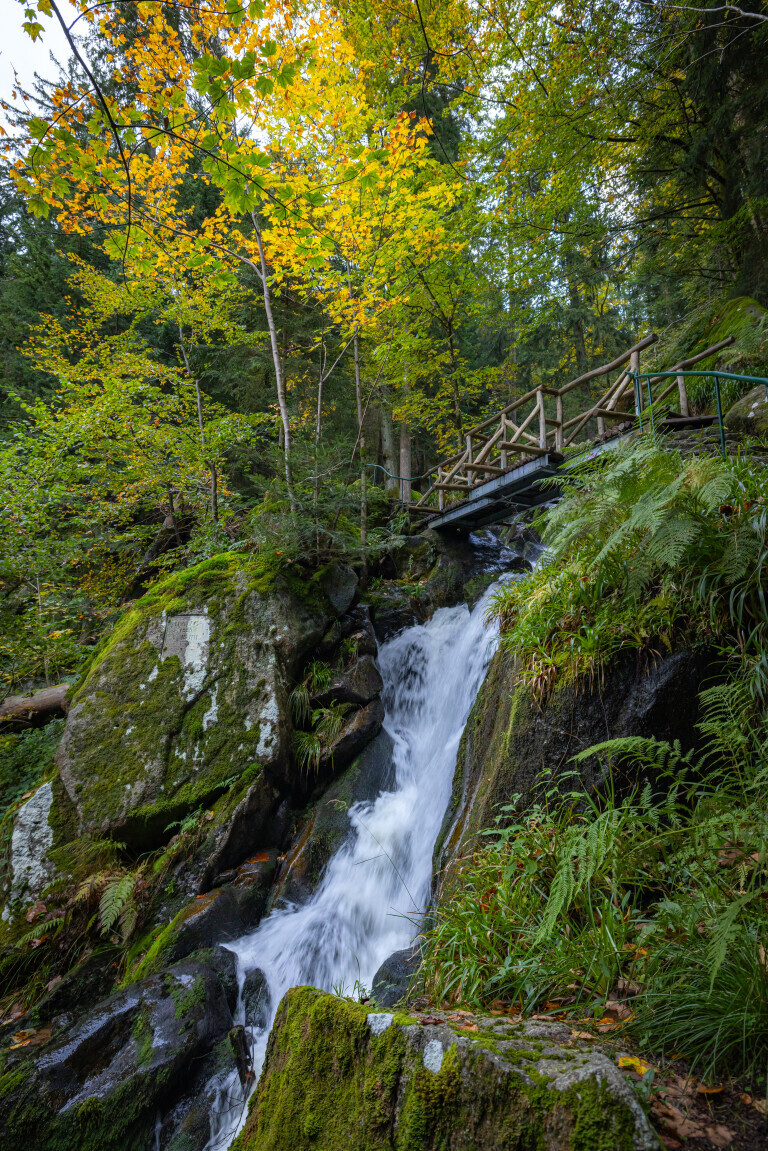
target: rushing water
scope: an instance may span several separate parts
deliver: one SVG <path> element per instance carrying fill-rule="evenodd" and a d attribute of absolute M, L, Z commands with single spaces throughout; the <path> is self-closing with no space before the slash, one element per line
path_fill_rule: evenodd
<path fill-rule="evenodd" d="M 374 802 L 355 804 L 350 810 L 351 834 L 330 861 L 318 889 L 306 904 L 273 911 L 254 932 L 227 946 L 236 953 L 241 991 L 246 974 L 256 967 L 264 973 L 269 987 L 269 1026 L 250 1034 L 257 1077 L 263 1061 L 269 1029 L 279 1002 L 289 987 L 307 985 L 350 993 L 358 985 L 369 989 L 378 966 L 393 952 L 409 946 L 429 898 L 433 848 L 449 798 L 459 740 L 496 644 L 496 629 L 483 623 L 487 594 L 471 613 L 465 605 L 438 610 L 429 622 L 404 631 L 380 648 L 379 663 L 384 682 L 385 727 L 394 740 L 395 789 L 380 793 Z M 223 1151 L 242 1127 L 247 1108 L 235 1073 L 216 1086 L 209 1151 Z"/>

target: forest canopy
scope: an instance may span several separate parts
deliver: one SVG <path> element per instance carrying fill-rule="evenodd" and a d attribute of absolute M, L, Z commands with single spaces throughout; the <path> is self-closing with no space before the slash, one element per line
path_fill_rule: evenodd
<path fill-rule="evenodd" d="M 57 76 L 6 102 L 0 238 L 0 489 L 4 688 L 71 674 L 112 615 L 164 570 L 236 548 L 285 564 L 352 551 L 365 563 L 403 526 L 397 503 L 438 459 L 456 450 L 468 428 L 536 385 L 561 384 L 656 331 L 659 361 L 730 326 L 735 370 L 767 374 L 768 217 L 766 15 L 725 3 L 467 3 L 462 0 L 344 0 L 338 5 L 226 0 L 79 3 L 74 25 L 53 0 L 23 0 L 17 17 L 42 52 L 52 22 L 66 29 L 72 54 Z"/>

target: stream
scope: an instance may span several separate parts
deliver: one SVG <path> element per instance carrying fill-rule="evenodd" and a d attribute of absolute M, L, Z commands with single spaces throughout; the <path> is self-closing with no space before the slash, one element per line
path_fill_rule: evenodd
<path fill-rule="evenodd" d="M 240 992 L 236 1022 L 245 1023 L 242 987 L 249 970 L 260 969 L 268 987 L 268 1019 L 265 1027 L 249 1029 L 254 1068 L 258 1080 L 274 1015 L 285 992 L 295 985 L 311 985 L 343 995 L 370 989 L 376 970 L 392 953 L 407 947 L 417 932 L 429 899 L 432 879 L 432 853 L 450 795 L 458 747 L 464 727 L 497 642 L 497 628 L 483 623 L 490 589 L 470 613 L 466 605 L 439 609 L 426 624 L 410 627 L 380 647 L 379 664 L 384 681 L 385 727 L 394 741 L 395 789 L 381 792 L 372 803 L 358 803 L 349 809 L 350 834 L 330 861 L 317 890 L 304 905 L 276 908 L 253 932 L 225 945 L 236 954 Z M 212 1081 L 211 1136 L 206 1151 L 225 1151 L 245 1122 L 248 1107 L 235 1072 L 222 1081 Z"/>

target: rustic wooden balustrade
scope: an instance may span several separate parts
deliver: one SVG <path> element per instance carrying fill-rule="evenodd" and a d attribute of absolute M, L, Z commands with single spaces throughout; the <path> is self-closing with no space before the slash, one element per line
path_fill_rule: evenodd
<path fill-rule="evenodd" d="M 635 421 L 648 405 L 648 397 L 639 385 L 640 354 L 655 343 L 659 337 L 652 333 L 609 363 L 584 373 L 560 388 L 540 386 L 517 398 L 500 412 L 467 431 L 464 451 L 442 461 L 437 467 L 437 478 L 412 508 L 421 510 L 436 495 L 438 511 L 446 507 L 446 493 L 458 493 L 463 497 L 487 481 L 537 457 L 562 452 L 577 441 L 590 420 L 596 420 L 598 437 L 605 433 L 607 421 Z M 563 399 L 570 392 L 602 376 L 608 376 L 618 369 L 620 374 L 611 382 L 608 378 L 605 389 L 587 408 L 566 420 L 563 413 Z M 660 394 L 652 396 L 655 407 L 677 388 L 681 416 L 689 416 L 685 377 L 677 376 Z M 676 364 L 669 371 L 685 371 L 733 342 L 732 336 Z M 547 415 L 546 397 L 554 398 L 554 415 Z M 621 406 L 629 397 L 631 401 L 631 411 Z"/>

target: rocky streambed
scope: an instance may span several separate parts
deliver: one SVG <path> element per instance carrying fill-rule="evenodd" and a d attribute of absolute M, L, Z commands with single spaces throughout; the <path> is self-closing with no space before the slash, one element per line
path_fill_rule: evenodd
<path fill-rule="evenodd" d="M 647 669 L 620 655 L 600 685 L 556 692 L 544 709 L 515 686 L 514 655 L 497 651 L 478 611 L 448 605 L 477 601 L 494 578 L 528 568 L 530 543 L 504 549 L 491 535 L 466 543 L 427 535 L 410 540 L 362 596 L 354 570 L 334 564 L 307 582 L 224 555 L 168 579 L 126 613 L 69 696 L 69 712 L 54 771 L 16 809 L 5 847 L 2 974 L 18 1001 L 1 1025 L 0 1139 L 46 1151 L 203 1151 L 237 1142 L 239 1148 L 484 1148 L 643 1148 L 657 1145 L 643 1113 L 612 1057 L 580 1042 L 562 1025 L 478 1018 L 468 1028 L 456 1014 L 394 1014 L 419 960 L 412 944 L 435 871 L 443 877 L 494 818 L 497 804 L 516 791 L 534 800 L 539 769 L 566 770 L 570 756 L 600 739 L 635 733 L 688 740 L 696 720 L 696 694 L 708 661 L 681 651 Z M 160 875 L 122 943 L 119 922 L 101 943 L 59 956 L 54 943 L 57 919 L 74 914 L 69 879 L 86 847 L 118 842 L 122 875 L 146 877 L 142 859 L 156 860 Z M 351 993 L 357 979 L 379 1001 L 364 1006 L 327 992 Z M 44 956 L 52 977 L 28 999 L 37 956 Z M 589 788 L 601 782 L 596 764 L 585 763 L 582 782 Z M 317 719 L 331 712 L 336 723 L 321 739 Z M 316 738 L 310 769 L 298 751 Z M 290 991 L 305 982 L 322 990 Z"/>

